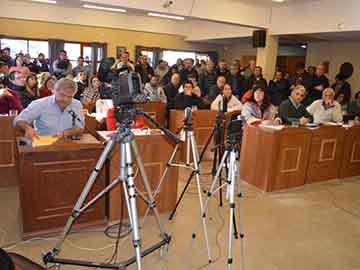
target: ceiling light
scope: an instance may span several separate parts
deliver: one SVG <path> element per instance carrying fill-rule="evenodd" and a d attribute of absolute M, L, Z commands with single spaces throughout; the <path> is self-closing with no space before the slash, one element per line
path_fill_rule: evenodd
<path fill-rule="evenodd" d="M 271 0 L 274 2 L 280 3 L 284 2 L 284 0 Z"/>
<path fill-rule="evenodd" d="M 99 6 L 84 4 L 83 6 L 84 8 L 93 9 L 108 11 L 116 12 L 120 12 L 124 13 L 127 11 L 124 9 L 114 8 Z"/>
<path fill-rule="evenodd" d="M 158 13 L 154 13 L 150 12 L 149 11 L 148 16 L 151 16 L 165 18 L 179 20 L 185 20 L 185 18 L 180 16 L 169 15 Z"/>
<path fill-rule="evenodd" d="M 54 0 L 32 0 L 33 2 L 37 2 L 51 4 L 56 4 L 58 3 Z"/>
<path fill-rule="evenodd" d="M 306 49 L 308 47 L 306 46 L 308 45 L 304 44 L 300 46 L 302 47 L 300 48 Z"/>

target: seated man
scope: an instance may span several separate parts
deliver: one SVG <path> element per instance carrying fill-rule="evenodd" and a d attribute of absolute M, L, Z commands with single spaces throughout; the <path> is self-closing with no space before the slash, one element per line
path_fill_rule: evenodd
<path fill-rule="evenodd" d="M 333 122 L 337 123 L 343 121 L 341 106 L 337 101 L 334 101 L 335 91 L 331 88 L 326 88 L 322 93 L 322 99 L 314 101 L 311 105 L 307 107 L 307 111 L 312 115 L 314 119 L 314 123 L 318 123 Z"/>
<path fill-rule="evenodd" d="M 351 115 L 356 116 L 360 116 L 360 91 L 356 93 L 353 101 L 351 101 L 347 109 L 347 112 Z"/>
<path fill-rule="evenodd" d="M 217 79 L 217 81 L 216 85 L 211 86 L 209 90 L 208 99 L 212 101 L 220 94 L 222 94 L 224 86 L 226 82 L 226 81 L 225 77 L 221 76 L 220 75 Z"/>
<path fill-rule="evenodd" d="M 175 109 L 178 109 L 183 110 L 188 107 L 191 107 L 195 106 L 200 109 L 208 109 L 209 107 L 208 103 L 203 102 L 200 96 L 198 95 L 202 93 L 193 93 L 193 83 L 190 81 L 185 81 L 183 85 L 183 87 L 184 91 L 176 96 L 175 99 Z"/>
<path fill-rule="evenodd" d="M 242 108 L 242 103 L 233 95 L 232 94 L 232 89 L 230 84 L 225 84 L 222 94 L 218 95 L 211 105 L 211 110 L 219 110 L 219 108 L 224 112 L 230 112 L 243 109 Z"/>
<path fill-rule="evenodd" d="M 305 125 L 313 120 L 312 115 L 307 111 L 305 107 L 302 103 L 305 97 L 306 89 L 301 85 L 297 85 L 293 89 L 289 98 L 281 103 L 278 110 L 278 116 L 281 123 L 286 124 L 291 124 L 294 122 L 299 122 L 300 125 Z"/>
<path fill-rule="evenodd" d="M 159 81 L 159 77 L 157 76 L 152 76 L 152 79 L 151 77 L 150 82 L 146 83 L 144 88 L 145 92 L 145 93 L 149 95 L 150 101 L 160 101 L 164 103 L 166 103 L 166 96 L 163 89 L 160 86 Z"/>
<path fill-rule="evenodd" d="M 82 112 L 82 106 L 80 101 L 73 99 L 76 92 L 76 83 L 69 79 L 64 78 L 56 82 L 54 90 L 54 95 L 42 98 L 34 101 L 19 115 L 14 119 L 14 125 L 24 131 L 27 138 L 32 139 L 40 135 L 54 135 L 60 138 L 66 138 L 72 136 L 80 136 L 83 132 L 84 116 Z M 73 119 L 71 114 L 73 111 L 79 119 Z"/>

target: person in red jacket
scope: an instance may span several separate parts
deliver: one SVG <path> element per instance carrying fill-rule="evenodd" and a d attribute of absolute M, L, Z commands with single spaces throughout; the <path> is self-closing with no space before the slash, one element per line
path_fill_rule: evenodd
<path fill-rule="evenodd" d="M 23 109 L 23 107 L 21 103 L 19 95 L 14 91 L 10 89 L 6 88 L 3 82 L 0 82 L 0 114 L 9 114 L 10 111 L 15 111 L 16 109 L 17 113 L 20 113 Z"/>
<path fill-rule="evenodd" d="M 56 78 L 52 76 L 49 76 L 45 81 L 43 85 L 39 90 L 40 97 L 44 97 L 51 96 L 53 93 L 54 87 L 56 82 Z"/>

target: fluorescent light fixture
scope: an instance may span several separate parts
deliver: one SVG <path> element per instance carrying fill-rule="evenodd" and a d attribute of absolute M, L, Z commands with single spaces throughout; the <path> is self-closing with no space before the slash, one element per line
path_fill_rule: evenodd
<path fill-rule="evenodd" d="M 149 11 L 148 16 L 158 17 L 170 19 L 181 20 L 185 20 L 185 18 L 180 16 L 169 15 L 158 13 L 154 13 L 150 12 Z"/>
<path fill-rule="evenodd" d="M 51 4 L 57 4 L 57 1 L 53 0 L 32 0 L 33 2 L 37 2 Z"/>
<path fill-rule="evenodd" d="M 308 47 L 306 46 L 308 45 L 304 44 L 300 46 L 302 47 L 300 48 L 306 49 Z"/>
<path fill-rule="evenodd" d="M 271 0 L 274 2 L 280 3 L 284 2 L 284 0 Z"/>
<path fill-rule="evenodd" d="M 85 4 L 83 6 L 84 8 L 93 9 L 108 11 L 116 12 L 120 12 L 125 13 L 126 11 L 125 9 L 115 8 L 106 7 L 102 6 L 98 6 Z"/>

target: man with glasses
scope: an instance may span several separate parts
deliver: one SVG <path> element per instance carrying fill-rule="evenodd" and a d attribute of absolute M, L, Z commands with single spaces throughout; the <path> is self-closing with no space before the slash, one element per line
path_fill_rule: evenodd
<path fill-rule="evenodd" d="M 25 137 L 32 139 L 41 135 L 51 135 L 63 138 L 82 135 L 83 131 L 84 116 L 82 112 L 82 107 L 81 103 L 73 98 L 77 90 L 76 83 L 69 79 L 64 78 L 57 81 L 54 90 L 54 95 L 33 101 L 22 113 L 15 118 L 14 125 L 25 132 Z M 79 119 L 73 120 L 72 114 L 75 114 Z"/>
<path fill-rule="evenodd" d="M 280 104 L 278 112 L 278 119 L 277 117 L 278 122 L 285 124 L 292 124 L 297 123 L 301 125 L 305 125 L 313 121 L 313 116 L 307 111 L 305 106 L 302 103 L 305 97 L 306 90 L 303 85 L 298 85 L 294 87 L 291 93 L 291 96 Z"/>

